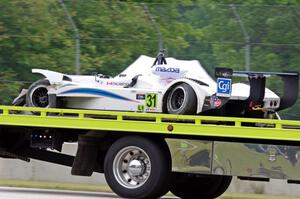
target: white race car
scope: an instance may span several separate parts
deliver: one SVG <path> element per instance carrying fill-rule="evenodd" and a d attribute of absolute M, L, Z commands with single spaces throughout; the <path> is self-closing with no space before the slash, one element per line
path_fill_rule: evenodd
<path fill-rule="evenodd" d="M 154 58 L 142 55 L 121 73 L 114 77 L 99 74 L 92 76 L 69 75 L 42 69 L 33 69 L 32 72 L 42 74 L 45 78 L 34 83 L 26 90 L 21 93 L 13 102 L 14 105 L 23 105 L 35 107 L 51 107 L 106 110 L 161 113 L 180 114 L 188 114 L 192 115 L 196 114 L 226 116 L 237 116 L 262 117 L 288 107 L 296 102 L 298 90 L 298 73 L 271 73 L 249 72 L 234 72 L 230 69 L 222 68 L 216 68 L 216 81 L 204 70 L 198 61 L 185 61 L 172 58 L 164 58 L 163 52 L 160 52 L 158 56 Z M 283 78 L 285 85 L 285 92 L 283 97 L 281 98 L 273 92 L 265 87 L 265 78 L 270 75 L 277 75 Z M 246 76 L 249 80 L 249 85 L 244 83 L 238 83 L 232 84 L 232 76 Z"/>

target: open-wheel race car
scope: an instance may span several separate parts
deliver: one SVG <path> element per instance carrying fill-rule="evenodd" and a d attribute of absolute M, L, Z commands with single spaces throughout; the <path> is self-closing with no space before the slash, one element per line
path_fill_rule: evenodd
<path fill-rule="evenodd" d="M 296 102 L 298 95 L 298 88 L 299 74 L 296 72 L 277 73 L 273 72 L 245 72 L 235 71 L 225 68 L 216 68 L 215 74 L 216 80 L 213 79 L 202 67 L 199 62 L 195 60 L 189 61 L 179 60 L 172 58 L 165 58 L 161 51 L 155 59 L 147 56 L 142 55 L 122 72 L 118 75 L 114 77 L 101 74 L 88 76 L 78 75 L 69 75 L 42 69 L 33 69 L 32 72 L 41 74 L 46 77 L 34 83 L 27 89 L 25 90 L 13 101 L 13 105 L 24 105 L 33 107 L 56 108 L 65 108 L 88 109 L 122 111 L 144 112 L 194 115 L 195 114 L 225 116 L 254 117 L 264 117 L 272 115 L 278 111 L 291 106 Z M 266 77 L 273 75 L 281 77 L 284 83 L 284 92 L 282 97 L 280 97 L 268 88 L 265 88 Z M 248 83 L 232 83 L 234 76 L 248 77 Z"/>

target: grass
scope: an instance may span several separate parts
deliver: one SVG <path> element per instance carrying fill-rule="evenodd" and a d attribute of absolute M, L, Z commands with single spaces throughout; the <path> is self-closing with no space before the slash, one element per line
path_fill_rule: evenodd
<path fill-rule="evenodd" d="M 55 182 L 39 181 L 17 180 L 7 180 L 4 179 L 0 180 L 0 186 L 5 187 L 13 187 L 32 188 L 51 189 L 66 190 L 79 191 L 100 192 L 111 192 L 111 190 L 108 186 L 104 185 L 85 184 L 63 183 Z M 219 199 L 300 199 L 300 196 L 277 196 L 269 195 L 257 194 L 235 193 L 226 193 Z M 171 195 L 170 193 L 167 195 Z"/>

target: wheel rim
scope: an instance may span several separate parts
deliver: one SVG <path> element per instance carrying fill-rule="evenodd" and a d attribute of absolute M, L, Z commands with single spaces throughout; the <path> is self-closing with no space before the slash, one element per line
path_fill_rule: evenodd
<path fill-rule="evenodd" d="M 177 87 L 179 88 L 174 89 L 171 94 L 170 96 L 170 100 L 169 101 L 170 105 L 173 110 L 177 110 L 181 108 L 185 101 L 185 90 L 181 87 Z"/>
<path fill-rule="evenodd" d="M 134 146 L 129 146 L 119 151 L 115 157 L 113 164 L 113 173 L 115 178 L 121 186 L 131 189 L 134 189 L 139 187 L 143 185 L 149 178 L 151 171 L 151 162 L 149 157 L 145 151 L 138 147 Z"/>
<path fill-rule="evenodd" d="M 48 90 L 46 86 L 40 86 L 38 87 L 37 87 L 33 90 L 31 94 L 32 104 L 36 107 L 47 107 L 49 104 L 49 99 Z"/>

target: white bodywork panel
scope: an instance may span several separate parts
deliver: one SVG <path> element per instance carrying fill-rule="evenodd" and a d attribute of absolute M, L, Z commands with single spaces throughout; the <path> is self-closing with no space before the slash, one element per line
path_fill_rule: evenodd
<path fill-rule="evenodd" d="M 33 73 L 39 73 L 45 76 L 49 81 L 51 85 L 49 89 L 48 93 L 64 98 L 66 102 L 66 107 L 72 108 L 91 109 L 109 110 L 130 111 L 155 112 L 162 112 L 162 103 L 164 95 L 170 87 L 178 83 L 183 82 L 189 84 L 194 90 L 197 97 L 197 113 L 201 113 L 204 103 L 204 99 L 213 95 L 217 89 L 217 85 L 214 79 L 208 74 L 197 60 L 178 60 L 174 58 L 166 58 L 167 65 L 153 65 L 155 58 L 142 55 L 118 75 L 112 78 L 103 78 L 102 76 L 68 75 L 47 70 L 37 69 L 32 70 Z M 249 97 L 250 91 L 250 86 L 242 83 L 237 83 L 232 85 L 232 91 L 230 99 L 235 100 L 245 100 Z M 280 98 L 273 92 L 266 88 L 264 103 L 266 104 L 273 99 L 279 103 Z M 132 81 L 136 76 L 136 84 L 130 88 L 126 88 Z M 151 103 L 147 99 L 147 95 L 156 106 L 146 106 Z M 200 85 L 199 82 L 202 82 L 208 85 Z"/>
<path fill-rule="evenodd" d="M 42 74 L 44 76 L 49 80 L 50 84 L 54 84 L 62 82 L 63 78 L 63 74 L 61 73 L 56 72 L 47 70 L 39 69 L 32 69 L 32 73 Z"/>
<path fill-rule="evenodd" d="M 212 88 L 216 89 L 216 83 L 201 65 L 199 61 L 195 60 L 180 60 L 173 58 L 166 58 L 166 60 L 168 64 L 167 65 L 163 65 L 163 67 L 165 67 L 169 66 L 174 68 L 178 68 L 185 72 L 185 77 L 193 79 L 196 79 L 206 83 L 207 84 Z M 143 55 L 141 55 L 138 59 L 129 66 L 122 72 L 119 74 L 126 74 L 127 77 L 131 78 L 138 74 L 141 74 L 146 76 L 153 75 L 153 67 L 155 67 L 156 66 L 151 67 L 156 59 L 154 58 Z M 165 77 L 160 77 L 161 81 L 166 81 L 170 83 L 170 82 L 175 79 Z"/>
<path fill-rule="evenodd" d="M 230 99 L 244 100 L 248 98 L 250 94 L 250 86 L 246 84 L 240 83 L 236 83 L 232 85 L 232 91 Z M 266 88 L 265 89 L 265 98 L 271 99 L 273 100 L 278 99 L 278 96 L 273 92 L 270 89 Z"/>
<path fill-rule="evenodd" d="M 72 79 L 72 82 L 78 82 L 76 83 L 87 82 L 93 83 L 95 82 L 95 78 L 94 76 L 80 75 L 66 75 L 61 73 L 48 70 L 38 69 L 32 69 L 32 72 L 35 73 L 41 74 L 47 78 L 49 80 L 50 84 L 58 84 L 62 82 L 64 76 L 68 77 Z"/>
<path fill-rule="evenodd" d="M 250 86 L 246 84 L 242 83 L 236 83 L 232 85 L 232 91 L 230 99 L 233 100 L 245 100 L 249 97 L 250 93 Z M 280 97 L 274 93 L 274 92 L 267 88 L 265 88 L 265 96 L 263 102 L 264 100 L 264 108 L 270 108 L 275 109 L 273 108 L 278 108 L 280 104 Z M 270 106 L 270 104 L 271 100 L 272 102 L 276 101 L 276 106 Z"/>
<path fill-rule="evenodd" d="M 63 87 L 57 90 L 57 97 L 65 97 L 67 100 L 66 108 L 70 108 L 91 109 L 110 110 L 129 111 L 152 112 L 162 112 L 162 93 L 161 91 L 146 89 L 119 88 L 106 87 L 100 88 L 84 86 L 73 86 Z M 155 96 L 155 101 L 152 100 L 150 105 L 147 105 L 147 95 Z"/>

